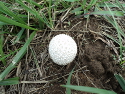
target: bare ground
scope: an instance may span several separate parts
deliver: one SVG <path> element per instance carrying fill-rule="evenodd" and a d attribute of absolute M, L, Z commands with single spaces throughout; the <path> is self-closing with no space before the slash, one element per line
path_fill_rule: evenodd
<path fill-rule="evenodd" d="M 56 29 L 52 31 L 48 30 L 42 31 L 38 31 L 37 34 L 31 44 L 28 52 L 24 57 L 19 63 L 15 69 L 10 73 L 8 77 L 12 77 L 19 76 L 20 78 L 21 84 L 17 85 L 8 86 L 4 86 L 6 94 L 65 94 L 66 89 L 60 86 L 61 85 L 66 84 L 67 79 L 69 74 L 72 69 L 76 66 L 76 67 L 72 76 L 71 83 L 71 84 L 76 85 L 87 86 L 110 90 L 112 90 L 118 93 L 119 94 L 124 94 L 120 86 L 116 80 L 114 76 L 114 73 L 121 73 L 121 69 L 119 65 L 115 59 L 114 61 L 114 56 L 118 56 L 117 48 L 116 50 L 117 45 L 109 39 L 105 37 L 106 36 L 102 33 L 108 28 L 106 26 L 110 27 L 111 25 L 103 19 L 99 18 L 93 17 L 88 21 L 85 19 L 77 18 L 75 19 L 71 16 L 63 22 L 61 23 L 57 23 Z M 77 44 L 78 48 L 78 53 L 75 59 L 71 64 L 64 66 L 60 66 L 54 63 L 53 62 L 50 58 L 48 52 L 48 46 L 49 42 L 53 36 L 63 33 L 64 33 L 69 35 L 73 37 Z M 91 94 L 89 93 L 81 92 L 73 90 L 72 89 L 72 94 Z M 112 35 L 115 31 L 113 28 L 108 30 L 112 32 Z M 34 58 L 36 59 L 39 66 L 36 66 L 36 64 Z M 31 49 L 32 49 L 35 55 L 35 58 L 33 55 Z M 70 20 L 71 25 L 67 24 Z"/>

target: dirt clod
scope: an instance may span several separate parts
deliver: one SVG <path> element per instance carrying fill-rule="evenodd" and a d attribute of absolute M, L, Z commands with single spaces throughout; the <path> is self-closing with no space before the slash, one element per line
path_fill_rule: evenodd
<path fill-rule="evenodd" d="M 97 61 L 90 61 L 92 62 L 88 62 L 89 69 L 90 69 L 93 74 L 99 76 L 97 75 L 101 75 L 105 73 L 105 70 L 102 65 L 101 62 Z"/>

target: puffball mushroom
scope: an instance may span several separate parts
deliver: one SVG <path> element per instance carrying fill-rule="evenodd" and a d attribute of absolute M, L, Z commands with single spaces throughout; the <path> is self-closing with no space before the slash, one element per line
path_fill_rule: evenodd
<path fill-rule="evenodd" d="M 60 35 L 56 35 L 56 36 L 52 38 L 49 44 L 49 51 L 50 57 L 56 64 L 61 65 L 66 65 L 74 60 L 75 57 L 77 53 L 77 46 L 76 42 L 72 39 L 73 38 L 65 34 L 58 34 Z"/>

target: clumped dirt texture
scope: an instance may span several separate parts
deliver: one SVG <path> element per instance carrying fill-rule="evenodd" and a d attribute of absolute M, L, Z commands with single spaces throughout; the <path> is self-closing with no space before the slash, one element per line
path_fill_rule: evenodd
<path fill-rule="evenodd" d="M 6 89 L 6 94 L 17 94 L 21 94 L 20 92 L 22 92 L 22 94 L 65 94 L 66 93 L 66 89 L 60 86 L 66 84 L 69 74 L 74 67 L 76 67 L 72 76 L 71 83 L 73 85 L 79 85 L 84 86 L 95 87 L 103 89 L 112 90 L 118 93 L 119 94 L 124 94 L 120 86 L 116 80 L 114 76 L 114 73 L 119 73 L 121 68 L 113 58 L 113 55 L 115 55 L 114 50 L 101 40 L 102 39 L 96 38 L 99 37 L 105 39 L 105 37 L 99 35 L 99 32 L 103 31 L 102 30 L 102 28 L 100 28 L 101 19 L 97 20 L 97 18 L 93 17 L 88 22 L 84 19 L 79 19 L 81 18 L 75 19 L 73 20 L 69 18 L 66 22 L 70 21 L 73 24 L 69 25 L 65 23 L 60 23 L 57 27 L 55 31 L 45 30 L 47 31 L 39 31 L 34 39 L 31 44 L 31 46 L 34 51 L 36 55 L 36 59 L 40 68 L 40 72 L 37 67 L 36 69 L 35 61 L 33 60 L 33 56 L 29 50 L 29 52 L 27 61 L 27 65 L 25 65 L 26 61 L 25 58 L 21 60 L 20 71 L 18 71 L 18 77 L 19 75 L 21 81 L 39 81 L 37 80 L 44 81 L 42 80 L 47 81 L 49 82 L 39 83 L 35 83 L 15 85 L 10 87 L 9 86 L 5 87 Z M 48 48 L 49 42 L 53 36 L 57 35 L 58 34 L 62 34 L 62 33 L 70 35 L 76 41 L 78 48 L 78 53 L 74 61 L 70 64 L 65 66 L 61 66 L 54 63 L 53 62 L 50 58 L 48 52 Z M 92 93 L 88 93 L 72 90 L 72 94 L 90 94 Z"/>

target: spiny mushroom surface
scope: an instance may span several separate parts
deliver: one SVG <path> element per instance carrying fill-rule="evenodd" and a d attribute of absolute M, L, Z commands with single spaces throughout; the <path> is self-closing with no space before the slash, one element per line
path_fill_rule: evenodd
<path fill-rule="evenodd" d="M 72 39 L 73 38 L 65 34 L 58 34 L 60 35 L 56 35 L 56 36 L 52 38 L 49 44 L 49 51 L 50 57 L 56 64 L 61 65 L 66 65 L 74 60 L 75 57 L 77 53 L 77 46 L 76 42 Z"/>

